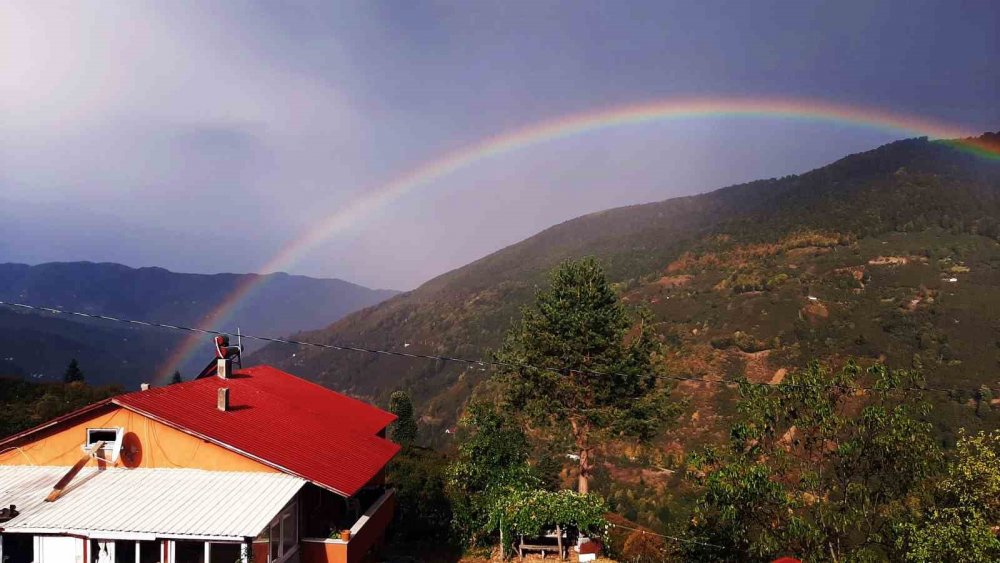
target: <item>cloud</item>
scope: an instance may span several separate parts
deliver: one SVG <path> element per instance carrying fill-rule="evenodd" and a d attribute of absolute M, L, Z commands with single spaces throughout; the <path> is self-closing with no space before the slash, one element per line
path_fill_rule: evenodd
<path fill-rule="evenodd" d="M 997 98 L 995 8 L 983 8 L 973 17 L 942 3 L 934 18 L 922 17 L 901 0 L 898 5 L 772 8 L 652 2 L 620 10 L 598 3 L 300 2 L 99 2 L 11 0 L 0 6 L 0 260 L 110 260 L 193 271 L 251 270 L 348 202 L 423 163 L 487 137 L 554 117 L 679 95 L 805 95 L 868 104 L 990 128 L 998 116 Z M 291 268 L 296 273 L 339 276 L 373 285 L 405 288 L 575 215 L 607 207 L 665 198 L 738 181 L 799 171 L 885 139 L 871 133 L 744 121 L 704 123 L 694 130 L 674 124 L 601 133 L 600 138 L 568 140 L 495 159 L 441 180 L 365 217 Z"/>

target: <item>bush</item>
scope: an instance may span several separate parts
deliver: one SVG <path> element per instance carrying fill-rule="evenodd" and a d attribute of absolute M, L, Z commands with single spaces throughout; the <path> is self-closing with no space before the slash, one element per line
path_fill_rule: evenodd
<path fill-rule="evenodd" d="M 647 533 L 642 530 L 636 530 L 631 533 L 626 540 L 623 547 L 622 554 L 623 560 L 632 563 L 659 563 L 665 560 L 666 556 L 666 545 L 663 539 L 659 536 Z"/>
<path fill-rule="evenodd" d="M 451 543 L 450 527 L 452 519 L 452 511 L 451 504 L 445 490 L 447 460 L 443 455 L 428 449 L 412 447 L 400 452 L 389 467 L 388 480 L 397 490 L 397 508 L 395 530 L 404 540 L 432 540 L 444 543 Z"/>

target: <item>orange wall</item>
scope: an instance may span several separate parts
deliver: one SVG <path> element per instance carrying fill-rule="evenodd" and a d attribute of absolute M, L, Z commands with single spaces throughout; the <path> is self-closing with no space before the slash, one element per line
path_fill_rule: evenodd
<path fill-rule="evenodd" d="M 110 411 L 99 412 L 84 419 L 77 419 L 29 438 L 16 448 L 0 453 L 0 465 L 42 465 L 71 466 L 83 456 L 81 448 L 85 441 L 87 428 L 101 428 L 124 427 L 124 433 L 122 452 L 115 466 L 123 467 L 170 468 L 191 468 L 221 471 L 254 471 L 277 472 L 277 470 L 242 455 L 187 434 L 124 408 L 113 406 Z"/>
<path fill-rule="evenodd" d="M 300 543 L 300 550 L 299 555 L 301 563 L 348 563 L 347 544 L 318 541 L 304 541 Z"/>

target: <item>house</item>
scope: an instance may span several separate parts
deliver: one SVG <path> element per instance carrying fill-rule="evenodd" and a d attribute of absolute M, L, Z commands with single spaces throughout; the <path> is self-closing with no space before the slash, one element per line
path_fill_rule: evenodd
<path fill-rule="evenodd" d="M 233 370 L 228 360 L 219 360 L 218 374 L 165 387 L 148 388 L 101 401 L 0 441 L 0 542 L 0 561 L 14 563 L 162 562 L 353 563 L 363 560 L 382 540 L 394 510 L 394 491 L 385 485 L 385 467 L 400 448 L 384 436 L 395 415 L 267 366 Z"/>

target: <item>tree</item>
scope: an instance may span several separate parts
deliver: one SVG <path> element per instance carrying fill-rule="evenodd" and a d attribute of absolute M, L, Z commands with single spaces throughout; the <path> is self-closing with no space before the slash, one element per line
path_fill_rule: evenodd
<path fill-rule="evenodd" d="M 447 457 L 443 454 L 421 447 L 409 447 L 400 452 L 389 465 L 387 479 L 397 491 L 397 507 L 394 527 L 399 536 L 410 541 L 426 542 L 438 546 L 456 543 L 451 533 L 452 513 L 451 503 L 446 493 L 447 473 Z"/>
<path fill-rule="evenodd" d="M 77 359 L 73 358 L 68 365 L 64 374 L 64 383 L 84 382 L 84 375 L 79 367 Z"/>
<path fill-rule="evenodd" d="M 939 482 L 937 504 L 934 510 L 928 511 L 923 521 L 900 526 L 896 543 L 905 551 L 905 559 L 912 562 L 939 561 L 970 562 L 1000 560 L 1000 541 L 991 528 L 1000 518 L 1000 432 L 995 431 L 988 434 L 982 433 L 972 436 L 961 435 L 956 447 L 955 456 L 948 465 L 945 477 Z"/>
<path fill-rule="evenodd" d="M 390 398 L 389 410 L 397 416 L 397 420 L 393 422 L 390 428 L 390 438 L 397 443 L 404 446 L 411 446 L 416 438 L 417 430 L 417 425 L 414 419 L 412 403 L 408 394 L 404 391 L 394 391 Z"/>
<path fill-rule="evenodd" d="M 653 437 L 671 411 L 665 387 L 659 384 L 657 356 L 661 350 L 647 314 L 639 314 L 636 319 L 621 303 L 598 262 L 592 258 L 562 263 L 551 275 L 549 288 L 537 294 L 534 306 L 523 310 L 521 321 L 508 332 L 496 360 L 511 367 L 500 376 L 506 385 L 506 398 L 510 407 L 526 414 L 532 422 L 559 435 L 571 437 L 579 456 L 579 492 L 587 494 L 595 459 L 595 446 L 601 439 L 628 435 L 647 440 Z"/>
<path fill-rule="evenodd" d="M 170 384 L 177 384 L 182 382 L 183 380 L 179 371 L 175 370 L 174 374 L 172 376 Z"/>
<path fill-rule="evenodd" d="M 736 559 L 761 559 L 794 553 L 807 560 L 877 560 L 902 558 L 896 538 L 908 521 L 933 506 L 932 483 L 940 473 L 942 457 L 930 424 L 925 421 L 929 408 L 920 395 L 907 391 L 922 384 L 918 374 L 907 370 L 891 370 L 881 364 L 862 370 L 852 362 L 833 375 L 815 363 L 792 374 L 775 387 L 741 382 L 740 420 L 732 427 L 729 448 L 711 449 L 692 458 L 691 473 L 704 487 L 689 531 L 704 543 L 691 545 L 687 559 L 719 560 L 719 551 L 703 544 L 719 545 Z M 859 391 L 861 377 L 871 384 L 867 391 Z"/>
<path fill-rule="evenodd" d="M 491 404 L 476 402 L 469 405 L 459 422 L 457 456 L 448 469 L 448 489 L 453 508 L 455 534 L 470 545 L 483 544 L 489 539 L 496 539 L 491 533 L 499 530 L 489 527 L 490 515 L 499 500 L 515 490 L 533 490 L 542 483 L 528 463 L 529 445 L 523 430 L 502 411 Z"/>

